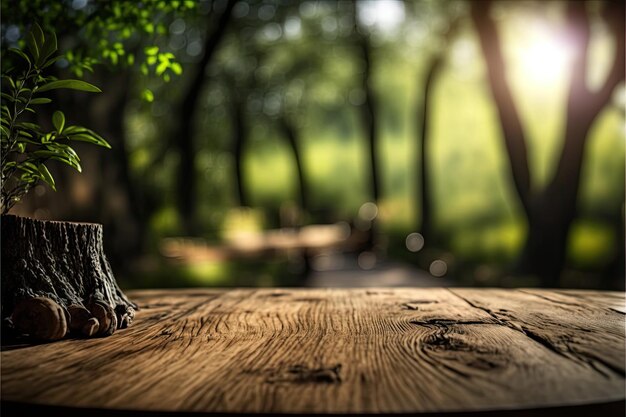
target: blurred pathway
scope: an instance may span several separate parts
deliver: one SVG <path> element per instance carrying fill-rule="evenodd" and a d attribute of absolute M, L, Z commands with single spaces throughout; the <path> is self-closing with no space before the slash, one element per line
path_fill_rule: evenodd
<path fill-rule="evenodd" d="M 310 274 L 307 283 L 308 287 L 374 287 L 378 286 L 399 287 L 403 286 L 414 287 L 431 287 L 454 286 L 453 280 L 445 277 L 436 277 L 409 264 L 391 261 L 382 261 L 378 263 L 371 269 L 361 269 L 356 256 L 344 255 L 334 255 L 320 265 L 320 261 L 314 263 L 314 269 Z"/>

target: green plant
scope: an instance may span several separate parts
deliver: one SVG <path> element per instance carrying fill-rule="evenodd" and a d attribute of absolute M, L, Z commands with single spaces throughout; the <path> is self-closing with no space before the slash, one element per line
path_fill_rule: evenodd
<path fill-rule="evenodd" d="M 80 158 L 69 143 L 73 141 L 87 142 L 109 148 L 107 141 L 91 130 L 80 126 L 66 125 L 65 115 L 60 111 L 55 111 L 52 116 L 52 123 L 54 130 L 47 132 L 36 122 L 38 113 L 35 106 L 49 104 L 53 101 L 42 95 L 56 89 L 70 89 L 91 92 L 101 92 L 97 87 L 84 81 L 68 79 L 62 80 L 52 76 L 46 76 L 43 72 L 63 56 L 55 54 L 57 50 L 56 36 L 53 31 L 46 37 L 39 25 L 34 24 L 26 38 L 26 51 L 11 47 L 8 51 L 21 58 L 21 65 L 8 69 L 2 76 L 1 133 L 1 179 L 2 185 L 0 207 L 4 215 L 32 188 L 42 180 L 56 191 L 55 181 L 46 165 L 51 160 L 61 161 L 81 172 Z"/>

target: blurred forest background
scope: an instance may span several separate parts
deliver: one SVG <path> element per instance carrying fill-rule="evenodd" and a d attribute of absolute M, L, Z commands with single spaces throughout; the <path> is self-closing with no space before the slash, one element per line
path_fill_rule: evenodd
<path fill-rule="evenodd" d="M 440 1 L 364 0 L 360 1 L 214 0 L 182 1 L 2 0 L 2 65 L 9 65 L 7 47 L 20 47 L 30 25 L 37 21 L 46 31 L 56 31 L 64 58 L 51 70 L 57 74 L 72 74 L 100 86 L 104 93 L 91 95 L 67 93 L 54 97 L 69 121 L 90 127 L 110 141 L 112 150 L 78 146 L 84 173 L 52 165 L 59 192 L 39 184 L 13 212 L 44 219 L 99 222 L 104 224 L 106 251 L 124 287 L 317 285 L 321 286 L 394 285 L 536 286 L 624 289 L 624 175 L 625 169 L 624 2 Z M 50 126 L 51 107 L 40 122 Z"/>

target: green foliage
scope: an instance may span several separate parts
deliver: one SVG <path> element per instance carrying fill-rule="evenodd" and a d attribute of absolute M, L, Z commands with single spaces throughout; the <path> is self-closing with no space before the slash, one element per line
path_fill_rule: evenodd
<path fill-rule="evenodd" d="M 182 73 L 182 67 L 171 52 L 159 51 L 159 46 L 154 44 L 167 35 L 169 22 L 176 16 L 193 11 L 197 8 L 197 1 L 153 0 L 138 0 L 134 1 L 118 0 L 89 2 L 82 7 L 75 7 L 72 2 L 41 0 L 18 1 L 14 0 L 1 0 L 4 28 L 14 26 L 23 34 L 32 21 L 37 21 L 47 31 L 55 31 L 63 43 L 72 44 L 72 50 L 67 52 L 64 57 L 75 76 L 82 78 L 86 72 L 93 72 L 94 64 L 103 64 L 115 69 L 133 67 L 140 69 L 143 75 L 154 75 L 167 83 L 173 77 Z M 21 37 L 15 45 L 3 38 L 3 45 L 24 47 L 32 45 L 42 33 L 38 32 Z"/>
<path fill-rule="evenodd" d="M 182 67 L 180 63 L 176 62 L 174 54 L 170 52 L 160 53 L 158 46 L 151 46 L 144 48 L 146 58 L 145 62 L 140 65 L 140 69 L 143 75 L 148 75 L 152 71 L 166 82 L 171 81 L 171 75 L 182 75 Z"/>
<path fill-rule="evenodd" d="M 28 120 L 28 113 L 37 115 L 36 105 L 50 104 L 53 100 L 39 95 L 45 92 L 57 89 L 70 89 L 88 92 L 101 92 L 96 86 L 80 80 L 59 80 L 51 76 L 45 76 L 44 70 L 55 62 L 61 56 L 54 56 L 57 49 L 56 35 L 52 32 L 46 37 L 40 26 L 35 23 L 26 38 L 27 50 L 9 49 L 13 54 L 22 60 L 20 67 L 14 67 L 2 74 L 3 85 L 1 113 L 1 176 L 2 186 L 0 206 L 3 215 L 32 188 L 41 180 L 56 191 L 56 183 L 46 164 L 52 160 L 60 161 L 81 172 L 80 159 L 75 151 L 70 145 L 70 141 L 82 141 L 109 148 L 111 147 L 103 138 L 91 130 L 80 126 L 67 125 L 65 115 L 60 111 L 54 111 L 52 118 L 54 130 L 47 132 L 38 124 Z"/>

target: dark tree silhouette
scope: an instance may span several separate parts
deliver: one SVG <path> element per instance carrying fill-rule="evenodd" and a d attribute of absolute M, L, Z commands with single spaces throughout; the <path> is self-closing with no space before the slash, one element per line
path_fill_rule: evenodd
<path fill-rule="evenodd" d="M 374 202 L 378 203 L 380 196 L 380 182 L 377 158 L 378 146 L 378 138 L 376 114 L 377 109 L 375 96 L 371 84 L 371 45 L 368 35 L 361 35 L 359 45 L 364 63 L 364 72 L 362 80 L 362 87 L 365 94 L 365 100 L 361 108 L 362 114 L 361 113 L 362 121 L 368 139 L 370 164 L 371 170 L 372 194 L 372 198 Z"/>
<path fill-rule="evenodd" d="M 287 115 L 283 115 L 280 119 L 279 123 L 284 135 L 287 140 L 288 144 L 293 155 L 297 173 L 299 186 L 299 194 L 300 198 L 299 202 L 300 208 L 304 211 L 308 211 L 308 191 L 302 159 L 299 147 L 298 132 L 296 127 Z"/>
<path fill-rule="evenodd" d="M 365 99 L 363 103 L 360 107 L 362 125 L 367 137 L 368 145 L 369 164 L 371 172 L 371 197 L 373 202 L 378 203 L 380 196 L 380 182 L 377 158 L 378 143 L 377 124 L 376 118 L 377 114 L 376 98 L 372 88 L 372 49 L 370 35 L 367 30 L 361 27 L 359 23 L 356 1 L 352 1 L 352 13 L 354 21 L 354 28 L 355 44 L 359 56 L 363 63 L 363 72 L 361 80 L 361 88 L 364 93 Z"/>
<path fill-rule="evenodd" d="M 506 78 L 505 64 L 495 23 L 489 16 L 490 1 L 474 1 L 472 5 L 472 14 L 486 61 L 489 83 L 497 106 L 514 184 L 522 206 L 528 220 L 528 233 L 520 264 L 521 272 L 539 276 L 545 286 L 558 286 L 560 274 L 565 261 L 566 245 L 570 227 L 576 216 L 576 205 L 580 184 L 581 168 L 590 127 L 610 99 L 615 88 L 624 78 L 624 2 L 614 1 L 605 3 L 604 17 L 614 37 L 614 62 L 602 87 L 594 92 L 586 86 L 586 68 L 590 38 L 589 17 L 585 2 L 569 2 L 567 12 L 567 37 L 576 51 L 568 93 L 566 119 L 563 146 L 554 176 L 543 190 L 532 189 L 527 153 L 526 136 Z"/>
<path fill-rule="evenodd" d="M 248 128 L 245 113 L 245 97 L 242 97 L 241 91 L 237 88 L 233 79 L 228 79 L 226 84 L 228 86 L 230 98 L 230 115 L 231 121 L 233 154 L 235 171 L 234 175 L 235 179 L 237 194 L 237 202 L 240 207 L 249 207 L 249 201 L 244 184 L 243 158 L 245 145 L 248 141 Z"/>
<path fill-rule="evenodd" d="M 425 240 L 429 242 L 433 236 L 432 231 L 432 207 L 433 209 L 432 195 L 430 190 L 429 159 L 428 155 L 430 147 L 430 123 L 432 100 L 432 92 L 434 81 L 442 65 L 443 59 L 443 54 L 437 54 L 433 59 L 428 68 L 423 89 L 422 96 L 417 95 L 421 101 L 416 119 L 419 127 L 419 140 L 418 153 L 416 158 L 419 169 L 419 183 L 418 192 L 416 193 L 417 201 L 416 207 L 421 207 L 421 220 L 420 231 Z"/>
<path fill-rule="evenodd" d="M 199 108 L 198 103 L 206 77 L 205 72 L 218 46 L 223 38 L 229 23 L 235 0 L 229 0 L 223 12 L 218 17 L 215 25 L 206 35 L 202 56 L 195 69 L 195 73 L 191 76 L 178 111 L 177 119 L 177 137 L 174 143 L 178 150 L 180 157 L 178 176 L 178 198 L 179 210 L 183 224 L 184 232 L 191 235 L 197 232 L 195 217 L 196 197 L 196 190 L 195 153 L 193 135 L 193 122 L 196 109 Z"/>
<path fill-rule="evenodd" d="M 420 171 L 418 192 L 416 194 L 416 207 L 421 207 L 421 222 L 420 231 L 426 242 L 432 242 L 435 237 L 432 229 L 433 223 L 433 205 L 432 194 L 430 190 L 430 169 L 429 158 L 431 135 L 431 116 L 434 85 L 439 75 L 444 64 L 446 52 L 446 48 L 441 48 L 432 59 L 427 70 L 422 95 L 417 94 L 417 115 L 418 129 L 419 135 L 417 139 L 419 144 L 416 159 L 417 165 Z M 455 33 L 458 25 L 458 18 L 455 18 L 451 23 L 443 36 L 446 42 L 446 46 Z"/>

